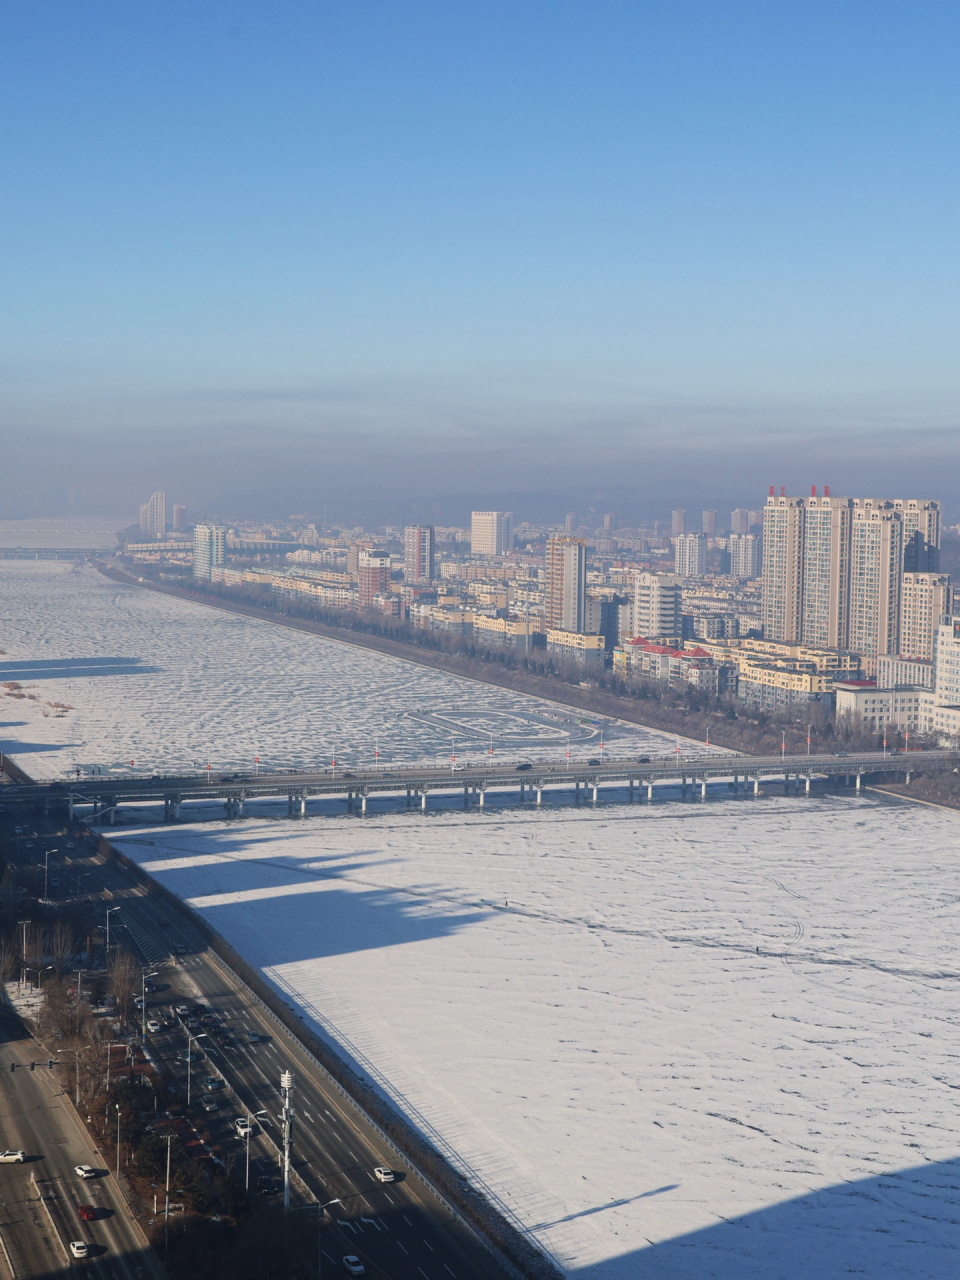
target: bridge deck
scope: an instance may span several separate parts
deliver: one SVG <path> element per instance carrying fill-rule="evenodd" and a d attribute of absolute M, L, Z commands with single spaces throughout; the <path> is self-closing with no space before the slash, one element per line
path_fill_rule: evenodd
<path fill-rule="evenodd" d="M 232 801 L 288 795 L 295 798 L 405 792 L 418 793 L 461 789 L 494 790 L 577 786 L 598 787 L 612 783 L 647 785 L 721 779 L 757 779 L 790 776 L 808 777 L 912 772 L 922 765 L 955 766 L 960 762 L 960 751 L 925 751 L 904 753 L 863 752 L 846 754 L 755 757 L 730 753 L 717 753 L 690 758 L 617 758 L 595 764 L 567 761 L 529 761 L 460 765 L 445 769 L 430 766 L 369 770 L 329 768 L 323 770 L 270 773 L 207 773 L 198 775 L 104 776 L 59 782 L 6 785 L 0 793 L 1 802 L 94 804 L 112 806 L 125 803 L 218 799 Z"/>

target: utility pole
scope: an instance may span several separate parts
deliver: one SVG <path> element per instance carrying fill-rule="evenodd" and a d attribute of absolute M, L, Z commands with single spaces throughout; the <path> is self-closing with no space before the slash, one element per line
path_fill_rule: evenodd
<path fill-rule="evenodd" d="M 283 1099 L 282 1124 L 283 1152 L 284 1186 L 283 1208 L 285 1216 L 289 1216 L 290 1206 L 290 1167 L 294 1112 L 291 1104 L 291 1100 L 295 1087 L 295 1079 L 293 1071 L 287 1070 L 281 1073 L 281 1094 Z"/>
<path fill-rule="evenodd" d="M 169 1244 L 169 1203 L 170 1185 L 171 1141 L 172 1135 L 168 1133 L 167 1140 L 166 1177 L 165 1202 L 165 1261 L 167 1260 Z"/>

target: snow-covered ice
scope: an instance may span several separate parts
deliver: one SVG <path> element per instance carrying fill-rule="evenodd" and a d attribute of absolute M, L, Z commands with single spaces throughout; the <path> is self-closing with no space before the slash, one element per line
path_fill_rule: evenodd
<path fill-rule="evenodd" d="M 574 1276 L 586 1280 L 875 1276 L 952 1277 L 960 1273 L 959 958 L 960 817 L 866 795 L 561 809 L 420 812 L 132 827 L 116 834 L 123 848 L 197 907 Z M 0 680 L 18 682 L 30 698 L 0 698 L 2 746 L 38 776 L 58 776 L 77 764 L 149 770 L 203 764 L 310 764 L 329 755 L 390 759 L 445 758 L 452 720 L 464 754 L 483 752 L 492 732 L 497 751 L 537 754 L 592 754 L 600 728 L 555 706 L 288 630 L 110 584 L 89 568 L 0 563 Z M 604 721 L 609 743 L 662 750 L 663 736 Z"/>
<path fill-rule="evenodd" d="M 872 798 L 827 798 L 527 811 L 412 814 L 144 828 L 120 836 L 120 847 L 197 908 L 326 1033 L 571 1273 L 610 1280 L 635 1277 L 955 1276 L 960 1271 L 958 937 L 960 906 L 960 822 L 953 815 Z"/>
<path fill-rule="evenodd" d="M 613 751 L 662 752 L 672 750 L 674 739 L 641 727 L 584 713 L 345 644 L 108 581 L 91 566 L 48 562 L 0 561 L 0 681 L 21 684 L 16 696 L 0 696 L 0 747 L 35 778 L 61 778 L 76 767 L 142 773 L 212 768 L 252 768 L 258 755 L 263 768 L 317 766 L 337 762 L 374 764 L 416 760 L 481 759 L 491 750 L 514 757 L 563 759 L 569 742 L 574 761 L 595 755 L 601 740 Z"/>

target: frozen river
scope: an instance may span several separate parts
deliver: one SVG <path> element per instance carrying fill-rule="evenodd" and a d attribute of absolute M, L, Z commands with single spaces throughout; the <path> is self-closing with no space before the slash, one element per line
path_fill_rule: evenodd
<path fill-rule="evenodd" d="M 953 1277 L 960 1273 L 960 1026 L 960 816 L 866 796 L 574 809 L 410 813 L 126 827 L 120 846 L 201 911 L 577 1280 L 809 1277 Z M 33 774 L 56 777 L 73 767 L 243 766 L 258 752 L 265 763 L 304 764 L 352 751 L 355 759 L 446 758 L 452 724 L 466 756 L 489 749 L 519 754 L 593 753 L 601 724 L 580 723 L 563 709 L 345 646 L 107 583 L 90 569 L 0 563 L 0 679 L 22 686 L 0 700 L 3 742 Z M 601 725 L 609 742 L 663 749 L 659 736 L 608 721 Z"/>
<path fill-rule="evenodd" d="M 478 760 L 488 754 L 561 760 L 569 748 L 574 761 L 596 755 L 601 740 L 610 751 L 662 752 L 672 750 L 674 739 L 644 728 L 578 712 L 346 644 L 110 582 L 92 568 L 61 563 L 0 561 L 0 696 L 0 748 L 37 779 L 62 777 L 77 768 L 143 773 L 212 768 L 268 768 L 324 766 L 334 758 L 346 764 L 388 764 L 404 761 Z"/>

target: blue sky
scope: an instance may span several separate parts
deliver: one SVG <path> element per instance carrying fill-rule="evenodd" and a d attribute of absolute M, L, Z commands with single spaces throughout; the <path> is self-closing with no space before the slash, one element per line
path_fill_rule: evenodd
<path fill-rule="evenodd" d="M 792 479 L 797 432 L 806 431 L 841 478 L 867 442 L 896 468 L 906 430 L 911 464 L 926 465 L 952 440 L 960 385 L 956 54 L 960 8 L 938 3 L 368 3 L 94 3 L 0 5 L 0 429 L 4 434 L 100 445 L 114 458 L 144 459 L 158 430 L 177 442 L 169 466 L 185 464 L 184 438 L 299 440 L 309 449 L 389 446 L 398 431 L 424 455 L 423 485 L 448 483 L 429 469 L 437 445 L 482 454 L 495 441 L 500 469 L 513 447 L 563 446 L 576 473 L 585 440 L 602 441 L 597 469 L 619 456 L 662 466 L 679 442 L 710 475 L 733 443 Z M 24 451 L 25 474 L 40 464 Z"/>

